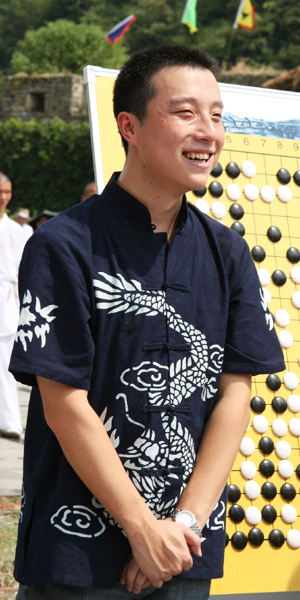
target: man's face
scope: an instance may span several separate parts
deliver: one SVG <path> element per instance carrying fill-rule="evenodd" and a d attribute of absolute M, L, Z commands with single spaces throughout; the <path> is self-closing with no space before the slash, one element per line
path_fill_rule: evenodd
<path fill-rule="evenodd" d="M 190 190 L 201 188 L 206 184 L 208 176 L 218 161 L 224 142 L 224 129 L 221 121 L 222 105 L 218 86 L 215 78 L 209 70 L 205 69 L 186 67 L 163 68 L 154 78 L 154 82 L 157 92 L 155 96 L 148 104 L 146 116 L 142 123 L 138 123 L 137 136 L 137 149 L 144 168 L 145 175 L 171 192 L 177 194 L 182 194 Z"/>
<path fill-rule="evenodd" d="M 0 182 L 0 212 L 1 218 L 12 196 L 12 184 L 9 182 L 4 183 Z"/>

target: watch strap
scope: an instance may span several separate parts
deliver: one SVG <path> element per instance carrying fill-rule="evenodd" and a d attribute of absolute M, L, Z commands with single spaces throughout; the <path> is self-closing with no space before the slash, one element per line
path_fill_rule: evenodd
<path fill-rule="evenodd" d="M 195 516 L 194 518 L 195 522 L 190 526 L 188 527 L 201 538 L 202 536 L 202 531 L 200 527 L 198 525 L 196 521 Z M 175 519 L 177 515 L 181 513 L 182 511 L 181 509 L 177 509 L 175 508 L 171 511 L 170 516 Z M 191 512 L 190 510 L 189 512 Z M 193 514 L 192 512 L 191 514 Z"/>
<path fill-rule="evenodd" d="M 202 536 L 202 531 L 198 525 L 199 524 L 195 523 L 194 524 L 189 527 L 189 528 L 201 538 Z"/>

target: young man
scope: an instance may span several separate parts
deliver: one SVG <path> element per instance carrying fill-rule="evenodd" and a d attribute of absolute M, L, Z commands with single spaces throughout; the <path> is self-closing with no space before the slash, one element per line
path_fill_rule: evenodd
<path fill-rule="evenodd" d="M 33 385 L 26 435 L 24 487 L 16 562 L 16 579 L 27 585 L 28 599 L 83 598 L 103 599 L 132 598 L 141 591 L 155 600 L 177 598 L 208 599 L 211 577 L 222 577 L 225 529 L 226 481 L 248 424 L 251 374 L 275 372 L 285 368 L 275 331 L 269 329 L 263 295 L 248 247 L 242 238 L 187 204 L 184 193 L 203 186 L 220 155 L 225 136 L 221 121 L 222 103 L 214 74 L 215 62 L 207 55 L 193 48 L 165 47 L 139 52 L 124 65 L 115 84 L 114 109 L 127 154 L 123 172 L 113 177 L 100 197 L 95 196 L 68 210 L 39 230 L 28 244 L 19 277 L 23 309 L 10 369 L 20 381 Z"/>
<path fill-rule="evenodd" d="M 22 228 L 4 212 L 12 196 L 12 185 L 10 179 L 4 174 L 0 172 L 0 294 L 0 434 L 5 437 L 17 439 L 21 437 L 22 427 L 15 380 L 8 370 L 9 362 L 18 323 L 19 308 L 18 291 L 18 270 L 25 241 Z"/>

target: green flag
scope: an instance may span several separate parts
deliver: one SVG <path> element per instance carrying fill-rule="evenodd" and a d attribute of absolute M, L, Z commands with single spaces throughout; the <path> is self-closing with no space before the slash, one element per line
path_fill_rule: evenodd
<path fill-rule="evenodd" d="M 197 30 L 197 21 L 196 12 L 197 0 L 187 0 L 181 21 L 182 23 L 187 25 L 189 28 L 191 34 L 195 33 Z"/>

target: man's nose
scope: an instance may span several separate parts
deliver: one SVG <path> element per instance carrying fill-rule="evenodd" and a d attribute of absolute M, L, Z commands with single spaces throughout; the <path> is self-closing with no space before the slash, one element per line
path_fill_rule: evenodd
<path fill-rule="evenodd" d="M 198 118 L 197 121 L 195 133 L 195 137 L 197 137 L 197 139 L 206 139 L 210 141 L 216 137 L 214 124 L 211 119 L 207 117 L 208 118 Z"/>

